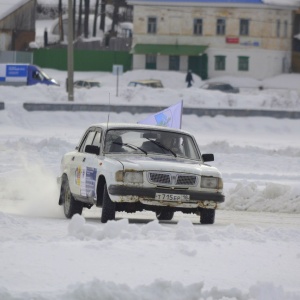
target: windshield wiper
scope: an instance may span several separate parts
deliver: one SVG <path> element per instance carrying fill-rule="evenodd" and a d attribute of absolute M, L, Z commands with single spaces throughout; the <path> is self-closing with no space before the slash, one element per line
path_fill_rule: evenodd
<path fill-rule="evenodd" d="M 148 138 L 145 138 L 155 144 L 161 148 L 172 153 L 174 156 L 175 157 L 177 157 L 177 154 L 169 148 L 165 146 L 159 142 L 154 140 L 152 140 Z"/>
<path fill-rule="evenodd" d="M 143 149 L 139 147 L 132 144 L 127 143 L 113 142 L 113 144 L 115 144 L 128 147 L 134 150 L 139 150 L 146 154 L 147 156 L 147 151 L 146 151 Z"/>

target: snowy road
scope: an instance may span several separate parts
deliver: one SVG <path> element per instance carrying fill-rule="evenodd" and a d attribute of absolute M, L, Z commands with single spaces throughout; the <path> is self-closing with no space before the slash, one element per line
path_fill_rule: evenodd
<path fill-rule="evenodd" d="M 107 119 L 106 113 L 26 112 L 22 107 L 22 100 L 48 101 L 53 96 L 57 102 L 64 98 L 65 89 L 49 91 L 39 86 L 37 89 L 17 89 L 7 89 L 0 95 L 6 102 L 6 109 L 0 113 L 0 299 L 9 300 L 35 299 L 42 300 L 80 300 L 84 299 L 143 300 L 300 300 L 300 141 L 299 136 L 300 120 L 261 118 L 240 118 L 183 116 L 183 128 L 194 134 L 203 153 L 215 153 L 215 161 L 211 163 L 223 173 L 226 199 L 216 214 L 215 225 L 199 225 L 199 216 L 176 213 L 173 221 L 158 223 L 153 213 L 144 212 L 135 214 L 117 213 L 117 221 L 100 224 L 100 208 L 85 210 L 82 216 L 75 216 L 71 221 L 64 218 L 62 208 L 57 205 L 58 193 L 56 182 L 62 154 L 74 148 L 87 126 Z M 135 122 L 146 117 L 146 115 L 110 114 L 110 121 Z M 160 97 L 171 102 L 174 97 L 167 89 L 161 92 Z M 155 104 L 158 100 L 145 90 L 145 96 L 152 98 Z M 181 93 L 188 97 L 184 88 Z M 85 96 L 85 91 L 80 91 L 80 95 Z M 216 97 L 215 102 L 223 100 Z"/>
<path fill-rule="evenodd" d="M 219 294 L 230 296 L 234 299 L 274 299 L 275 295 L 281 295 L 283 299 L 299 299 L 300 240 L 299 215 L 293 214 L 246 212 L 218 211 L 216 224 L 212 226 L 198 225 L 198 217 L 178 214 L 172 222 L 157 223 L 152 214 L 144 213 L 132 215 L 118 214 L 118 217 L 130 217 L 105 224 L 101 224 L 98 217 L 99 209 L 84 213 L 86 220 L 79 216 L 71 221 L 60 218 L 34 218 L 0 213 L 1 242 L 0 255 L 0 293 L 1 299 L 22 299 L 25 293 L 30 296 L 43 295 L 44 299 L 83 299 L 66 297 L 67 293 L 86 295 L 98 293 L 106 295 L 108 289 L 114 288 L 115 299 L 120 299 L 116 295 L 125 289 L 125 297 L 129 299 L 140 294 L 139 289 L 155 288 L 160 296 L 167 294 L 166 299 L 174 299 L 171 292 L 165 287 L 174 288 L 170 283 L 182 285 L 181 289 L 177 285 L 179 299 L 190 299 L 194 288 L 198 289 L 198 295 L 216 296 L 216 288 Z M 267 292 L 271 298 L 261 298 Z M 141 299 L 149 299 L 144 295 Z"/>

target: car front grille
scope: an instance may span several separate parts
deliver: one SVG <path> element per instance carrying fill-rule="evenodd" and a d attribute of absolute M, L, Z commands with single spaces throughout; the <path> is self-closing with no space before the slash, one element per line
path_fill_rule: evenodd
<path fill-rule="evenodd" d="M 148 179 L 150 183 L 158 185 L 179 186 L 186 186 L 184 187 L 192 186 L 196 186 L 198 182 L 198 176 L 194 175 L 184 175 L 176 173 L 162 172 L 148 172 Z"/>

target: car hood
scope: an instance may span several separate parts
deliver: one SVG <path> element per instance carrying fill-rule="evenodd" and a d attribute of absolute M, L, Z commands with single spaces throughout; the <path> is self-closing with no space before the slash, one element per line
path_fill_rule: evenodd
<path fill-rule="evenodd" d="M 125 170 L 150 171 L 150 170 L 154 171 L 175 172 L 191 173 L 201 175 L 215 176 L 220 177 L 221 175 L 217 168 L 204 164 L 200 162 L 194 161 L 188 159 L 162 156 L 145 156 L 141 157 L 133 156 L 119 156 L 114 158 L 119 161 L 123 166 Z"/>

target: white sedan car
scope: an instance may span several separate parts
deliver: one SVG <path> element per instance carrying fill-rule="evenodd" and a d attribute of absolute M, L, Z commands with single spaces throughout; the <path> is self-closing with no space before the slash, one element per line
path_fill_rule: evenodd
<path fill-rule="evenodd" d="M 199 215 L 201 224 L 213 224 L 218 203 L 224 202 L 223 183 L 220 172 L 214 167 L 208 165 L 204 162 L 215 160 L 213 154 L 201 154 L 194 137 L 185 131 L 156 126 L 136 124 L 93 124 L 87 129 L 75 150 L 65 154 L 61 162 L 61 175 L 58 179 L 60 186 L 59 205 L 63 205 L 65 217 L 70 218 L 76 213 L 81 214 L 84 207 L 90 208 L 94 205 L 102 207 L 101 222 L 105 223 L 110 220 L 114 220 L 116 211 L 133 212 L 147 210 L 155 212 L 158 220 L 172 220 L 175 211 L 180 211 L 184 213 L 195 213 Z"/>

